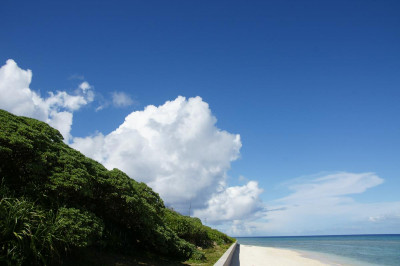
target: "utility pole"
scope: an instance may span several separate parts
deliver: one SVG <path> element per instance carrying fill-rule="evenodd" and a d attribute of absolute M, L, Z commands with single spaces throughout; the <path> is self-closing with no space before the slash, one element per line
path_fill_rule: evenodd
<path fill-rule="evenodd" d="M 190 218 L 191 208 L 191 202 L 190 200 L 189 212 L 189 216 Z"/>

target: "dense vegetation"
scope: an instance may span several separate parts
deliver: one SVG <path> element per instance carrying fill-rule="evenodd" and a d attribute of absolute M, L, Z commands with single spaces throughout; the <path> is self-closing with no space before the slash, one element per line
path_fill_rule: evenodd
<path fill-rule="evenodd" d="M 205 255 L 200 248 L 209 248 L 216 244 L 230 243 L 234 240 L 224 234 L 203 225 L 199 219 L 184 216 L 166 208 L 160 196 L 145 184 L 137 182 L 118 169 L 108 170 L 100 164 L 66 145 L 60 133 L 43 122 L 28 118 L 15 116 L 5 111 L 0 110 L 0 263 L 5 262 L 10 265 L 43 264 L 59 264 L 76 250 L 95 249 L 104 252 L 117 252 L 130 255 L 141 254 L 145 251 L 160 256 L 167 257 L 182 261 L 188 259 L 203 260 Z"/>

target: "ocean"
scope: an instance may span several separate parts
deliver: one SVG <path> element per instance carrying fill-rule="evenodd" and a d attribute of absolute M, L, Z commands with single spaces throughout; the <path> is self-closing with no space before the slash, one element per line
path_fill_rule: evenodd
<path fill-rule="evenodd" d="M 314 258 L 332 265 L 381 265 L 400 266 L 400 234 L 394 235 L 346 235 L 324 236 L 299 236 L 291 237 L 287 236 L 283 237 L 237 237 L 238 244 L 268 247 L 284 248 L 298 251 L 307 257 Z"/>

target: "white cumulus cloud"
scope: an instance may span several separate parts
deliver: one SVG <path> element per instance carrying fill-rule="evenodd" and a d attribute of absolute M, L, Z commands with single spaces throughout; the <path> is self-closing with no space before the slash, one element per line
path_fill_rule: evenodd
<path fill-rule="evenodd" d="M 64 91 L 50 92 L 48 97 L 44 98 L 34 91 L 29 88 L 32 78 L 32 71 L 20 69 L 14 60 L 10 59 L 0 69 L 0 108 L 4 109 L 17 115 L 27 116 L 41 120 L 49 124 L 59 130 L 64 137 L 66 142 L 71 138 L 70 132 L 72 124 L 73 112 L 92 101 L 94 96 L 93 91 L 90 90 L 91 86 L 87 82 L 83 82 L 80 86 L 80 90 L 78 90 L 74 96 Z"/>
<path fill-rule="evenodd" d="M 238 220 L 247 220 L 255 217 L 255 215 L 264 210 L 264 205 L 259 197 L 263 191 L 262 189 L 258 187 L 258 183 L 254 181 L 249 181 L 245 186 L 236 186 L 227 188 L 221 192 L 215 194 L 209 199 L 207 208 L 194 211 L 194 216 L 205 219 L 211 223 L 215 223 L 228 222 Z"/>
<path fill-rule="evenodd" d="M 207 103 L 199 97 L 187 99 L 181 96 L 158 107 L 149 105 L 142 111 L 134 111 L 126 117 L 124 123 L 108 135 L 104 135 L 100 133 L 84 138 L 74 138 L 72 146 L 81 151 L 86 155 L 97 160 L 102 163 L 108 168 L 119 168 L 136 180 L 144 181 L 160 194 L 167 204 L 172 206 L 178 210 L 188 210 L 190 205 L 193 209 L 206 208 L 211 196 L 225 188 L 226 173 L 230 167 L 230 163 L 238 158 L 241 145 L 240 136 L 216 128 L 216 119 L 212 114 Z"/>

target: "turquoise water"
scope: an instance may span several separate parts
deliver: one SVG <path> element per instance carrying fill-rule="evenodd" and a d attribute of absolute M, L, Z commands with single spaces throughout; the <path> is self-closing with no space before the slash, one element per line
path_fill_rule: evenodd
<path fill-rule="evenodd" d="M 311 257 L 322 260 L 326 259 L 328 261 L 338 265 L 381 265 L 400 266 L 400 235 L 346 235 L 342 236 L 307 236 L 285 237 L 237 237 L 238 244 L 292 249 L 300 251 L 305 251 L 304 253 L 307 257 Z"/>

